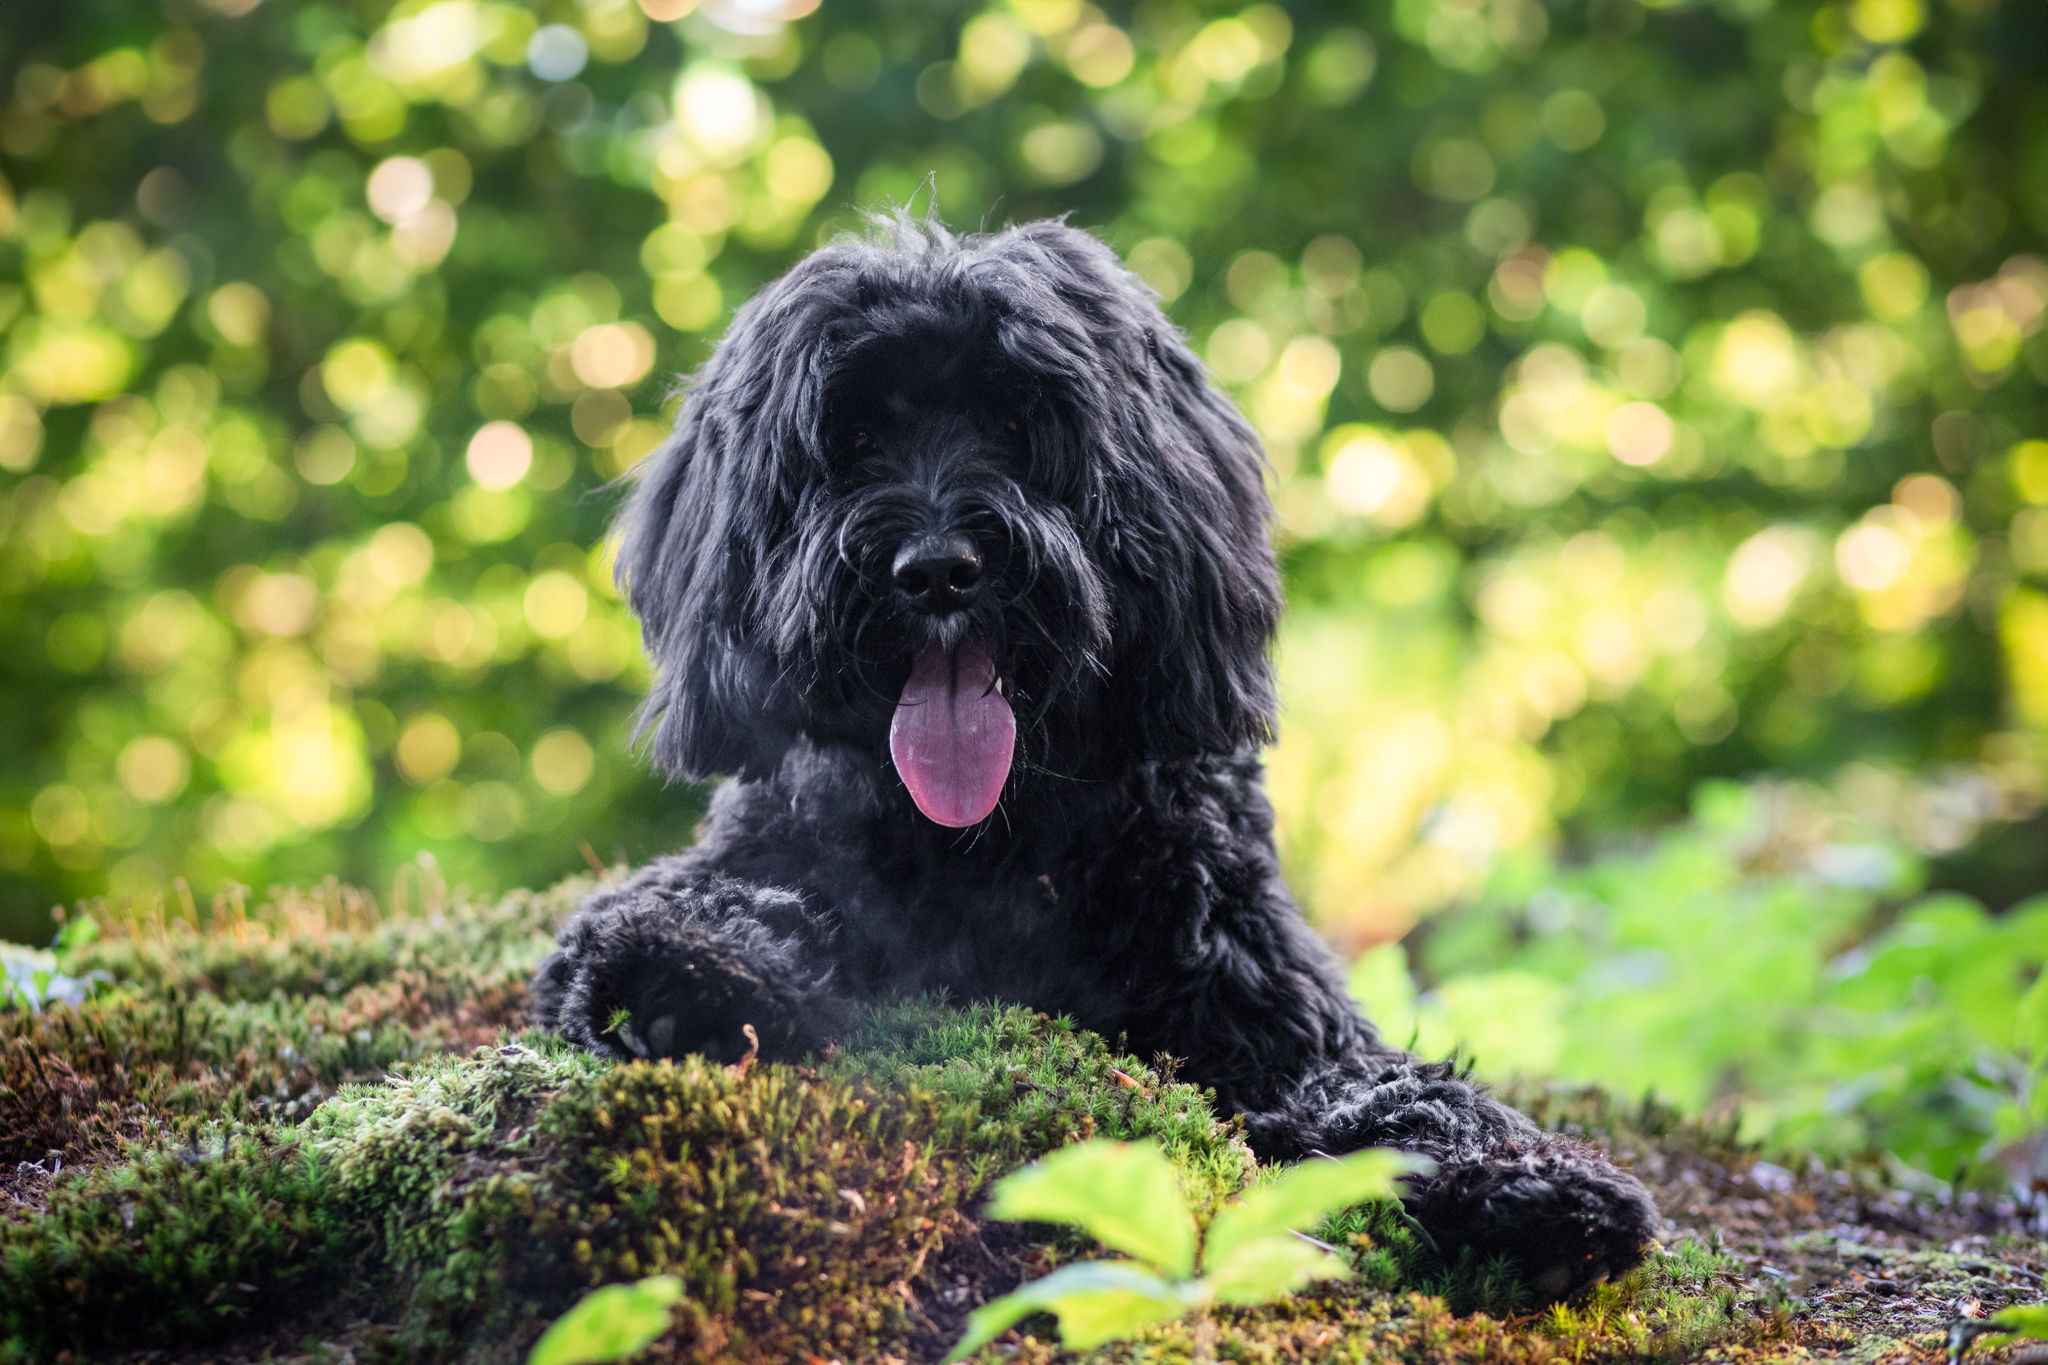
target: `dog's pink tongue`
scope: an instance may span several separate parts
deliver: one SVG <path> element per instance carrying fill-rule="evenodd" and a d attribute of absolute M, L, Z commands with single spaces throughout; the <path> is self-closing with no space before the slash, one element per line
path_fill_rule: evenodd
<path fill-rule="evenodd" d="M 989 815 L 999 800 L 1012 761 L 1016 724 L 1010 704 L 995 688 L 995 667 L 987 651 L 964 646 L 956 657 L 936 648 L 918 656 L 892 719 L 889 742 L 895 766 L 921 812 L 936 823 L 954 828 L 975 825 Z"/>

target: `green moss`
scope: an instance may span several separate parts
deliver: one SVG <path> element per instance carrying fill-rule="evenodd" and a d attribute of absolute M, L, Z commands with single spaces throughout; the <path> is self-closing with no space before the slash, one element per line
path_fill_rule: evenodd
<path fill-rule="evenodd" d="M 1367 1282 L 1333 1285 L 1254 1310 L 1220 1310 L 1209 1324 L 1191 1320 L 1150 1329 L 1137 1341 L 1104 1348 L 1084 1358 L 1095 1365 L 1127 1361 L 1192 1362 L 1202 1346 L 1225 1361 L 1427 1362 L 1431 1365 L 1479 1365 L 1479 1361 L 1537 1365 L 1623 1360 L 1672 1361 L 1697 1357 L 1708 1346 L 1753 1343 L 1760 1338 L 1752 1316 L 1740 1311 L 1732 1293 L 1714 1293 L 1714 1286 L 1735 1276 L 1734 1264 L 1694 1243 L 1684 1243 L 1616 1283 L 1598 1286 L 1577 1303 L 1530 1314 L 1454 1313 L 1444 1298 Z M 1012 1353 L 993 1347 L 979 1358 L 989 1361 L 1046 1362 L 1062 1356 L 1046 1337 L 1026 1337 Z"/>
<path fill-rule="evenodd" d="M 120 1356 L 135 1348 L 177 1348 L 186 1359 L 518 1360 L 542 1327 L 591 1286 L 660 1272 L 680 1277 L 688 1293 L 661 1359 L 936 1360 L 975 1304 L 1092 1249 L 1057 1231 L 976 1222 L 983 1191 L 1004 1172 L 1077 1137 L 1151 1137 L 1165 1145 L 1203 1214 L 1261 1175 L 1234 1126 L 1214 1120 L 1204 1095 L 1070 1024 L 1023 1010 L 908 1002 L 872 1011 L 811 1065 L 611 1064 L 519 1026 L 529 976 L 581 885 L 481 905 L 431 904 L 389 916 L 333 887 L 246 910 L 228 903 L 201 922 L 105 918 L 88 965 L 113 977 L 112 988 L 80 1008 L 0 1015 L 0 1212 L 0 1313 L 0 1362 Z M 1728 1257 L 1688 1241 L 1567 1307 L 1531 1312 L 1498 1266 L 1442 1262 L 1395 1208 L 1356 1209 L 1322 1230 L 1356 1259 L 1359 1279 L 1261 1309 L 1160 1328 L 1096 1360 L 1399 1360 L 1413 1365 L 1714 1358 L 1778 1352 L 1798 1333 L 1784 1294 L 1757 1291 Z M 1522 1098 L 1553 1126 L 1598 1134 L 1646 1162 L 1724 1172 L 1751 1158 L 1726 1126 L 1708 1129 L 1661 1108 L 1534 1092 Z M 1844 1312 L 1797 1329 L 1851 1353 L 1892 1328 Z M 1041 1361 L 1057 1355 L 1044 1321 L 992 1348 L 985 1358 Z M 1927 1252 L 1924 1280 L 1974 1288 L 1975 1261 Z M 9 1173 L 54 1150 L 62 1176 L 9 1187 Z"/>
<path fill-rule="evenodd" d="M 587 885 L 573 882 L 543 896 L 520 893 L 488 906 L 465 906 L 458 912 L 381 919 L 362 896 L 280 896 L 251 915 L 223 903 L 203 930 L 183 919 L 118 920 L 101 908 L 105 929 L 73 968 L 104 972 L 116 985 L 74 1011 L 0 1012 L 0 1162 L 38 1161 L 54 1150 L 70 1165 L 111 1154 L 122 1143 L 176 1132 L 182 1121 L 287 1121 L 304 1116 L 345 1081 L 377 1078 L 398 1063 L 483 1043 L 525 1016 L 527 980 L 549 947 L 548 929 Z"/>
<path fill-rule="evenodd" d="M 370 895 L 331 882 L 311 892 L 273 887 L 272 899 L 249 909 L 240 897 L 218 897 L 208 912 L 156 903 L 137 916 L 96 903 L 91 908 L 103 930 L 76 958 L 75 970 L 103 970 L 131 988 L 153 993 L 172 988 L 196 989 L 229 1001 L 261 1002 L 274 996 L 338 998 L 360 988 L 408 980 L 431 997 L 452 1004 L 513 981 L 523 986 L 549 948 L 553 928 L 595 884 L 577 877 L 544 892 L 516 891 L 496 901 L 477 904 L 430 881 L 418 897 L 385 910 Z"/>
<path fill-rule="evenodd" d="M 1078 1135 L 1157 1136 L 1182 1158 L 1191 1186 L 1211 1203 L 1244 1181 L 1254 1164 L 1235 1131 L 1212 1120 L 1199 1092 L 1173 1084 L 1062 1021 L 989 1006 L 955 1012 L 917 1003 L 877 1013 L 818 1069 L 762 1065 L 743 1074 L 699 1060 L 614 1067 L 542 1034 L 406 1067 L 378 1085 L 348 1085 L 300 1123 L 230 1123 L 192 1147 L 157 1151 L 59 1183 L 42 1218 L 0 1228 L 0 1325 L 20 1354 L 175 1342 L 232 1333 L 281 1314 L 326 1282 L 372 1270 L 370 1299 L 393 1320 L 393 1344 L 410 1357 L 494 1356 L 527 1339 L 586 1286 L 657 1272 L 684 1278 L 693 1334 L 759 1349 L 873 1350 L 924 1331 L 901 1291 L 949 1236 L 969 1229 L 966 1211 L 995 1176 Z"/>

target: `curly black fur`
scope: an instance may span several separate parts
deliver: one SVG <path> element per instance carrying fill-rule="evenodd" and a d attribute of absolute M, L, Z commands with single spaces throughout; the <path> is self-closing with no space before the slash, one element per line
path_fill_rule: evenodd
<path fill-rule="evenodd" d="M 1257 440 L 1147 294 L 1098 240 L 1055 222 L 958 239 L 931 222 L 897 220 L 872 241 L 843 241 L 815 253 L 745 306 L 688 394 L 674 438 L 648 462 L 624 512 L 620 575 L 659 671 L 643 717 L 658 764 L 679 777 L 738 773 L 718 790 L 701 842 L 586 902 L 536 981 L 537 1015 L 581 1044 L 620 1056 L 739 1055 L 741 1024 L 755 1025 L 766 1057 L 796 1057 L 828 1038 L 845 1003 L 886 993 L 931 991 L 1020 1002 L 1177 1058 L 1270 1159 L 1391 1144 L 1435 1159 L 1406 1202 L 1442 1251 L 1506 1257 L 1536 1292 L 1552 1297 L 1637 1264 L 1657 1223 L 1643 1187 L 1587 1146 L 1545 1131 L 1466 1080 L 1384 1043 L 1347 997 L 1334 958 L 1305 924 L 1281 879 L 1256 746 L 1271 735 L 1275 705 L 1267 650 L 1281 604 Z M 920 650 L 986 648 L 1017 717 L 1017 755 L 996 813 L 973 829 L 950 830 L 922 817 L 889 761 L 888 724 Z M 915 536 L 966 537 L 986 569 L 970 603 L 936 615 L 894 585 L 891 560 Z"/>

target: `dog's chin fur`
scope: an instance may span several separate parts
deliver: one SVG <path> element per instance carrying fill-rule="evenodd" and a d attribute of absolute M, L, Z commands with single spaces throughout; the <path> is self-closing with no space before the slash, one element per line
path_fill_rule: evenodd
<path fill-rule="evenodd" d="M 1271 1159 L 1388 1144 L 1432 1157 L 1436 1172 L 1411 1184 L 1407 1203 L 1443 1251 L 1503 1256 L 1545 1297 L 1634 1266 L 1658 1224 L 1646 1192 L 1592 1149 L 1543 1130 L 1463 1078 L 1386 1045 L 1346 997 L 1334 959 L 1308 929 L 1281 882 L 1256 749 L 1272 732 L 1274 700 L 1268 649 L 1280 602 L 1259 444 L 1149 296 L 1094 237 L 1052 221 L 961 239 L 931 222 L 900 218 L 810 256 L 746 305 L 688 392 L 674 438 L 647 463 L 623 513 L 619 573 L 658 671 L 642 717 L 655 762 L 679 778 L 738 774 L 719 790 L 700 844 L 590 898 L 535 982 L 538 1017 L 585 1045 L 620 1056 L 738 1055 L 741 1024 L 754 1024 L 765 1056 L 797 1056 L 827 1040 L 849 1002 L 909 990 L 1018 1001 L 1178 1058 Z M 921 815 L 890 761 L 889 728 L 915 660 L 933 650 L 987 652 L 1016 720 L 1016 752 L 997 811 L 973 829 L 945 829 Z M 902 547 L 933 536 L 973 548 L 982 577 L 938 612 L 897 585 Z"/>

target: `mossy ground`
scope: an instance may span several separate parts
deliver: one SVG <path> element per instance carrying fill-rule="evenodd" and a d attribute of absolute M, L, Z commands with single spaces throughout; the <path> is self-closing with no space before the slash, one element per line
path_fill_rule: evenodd
<path fill-rule="evenodd" d="M 1215 1121 L 1200 1093 L 1098 1038 L 1029 1011 L 907 1002 L 878 1012 L 811 1066 L 608 1065 L 521 1026 L 527 979 L 584 883 L 478 905 L 417 885 L 395 913 L 344 887 L 131 915 L 97 906 L 103 932 L 80 965 L 111 980 L 81 1007 L 0 1013 L 0 1360 L 517 1361 L 544 1325 L 591 1285 L 663 1271 L 683 1278 L 689 1298 L 653 1360 L 937 1360 L 976 1304 L 1087 1249 L 1048 1232 L 976 1221 L 991 1180 L 1078 1136 L 1154 1136 L 1173 1153 L 1198 1204 L 1211 1205 L 1260 1175 L 1234 1127 Z M 1443 1265 L 1391 1209 L 1357 1211 L 1324 1231 L 1357 1255 L 1359 1280 L 1262 1309 L 1158 1329 L 1099 1358 L 1438 1362 L 1937 1358 L 1940 1325 L 1970 1298 L 1987 1308 L 2041 1298 L 2048 1251 L 2010 1205 L 1918 1197 L 1867 1171 L 1762 1166 L 1724 1131 L 1591 1095 L 1523 1095 L 1544 1120 L 1601 1141 L 1648 1180 L 1671 1223 L 1666 1248 L 1635 1274 L 1563 1306 L 1530 1311 L 1510 1278 L 1485 1265 Z M 990 1348 L 990 1357 L 1040 1362 L 1059 1355 L 1044 1319 Z"/>

